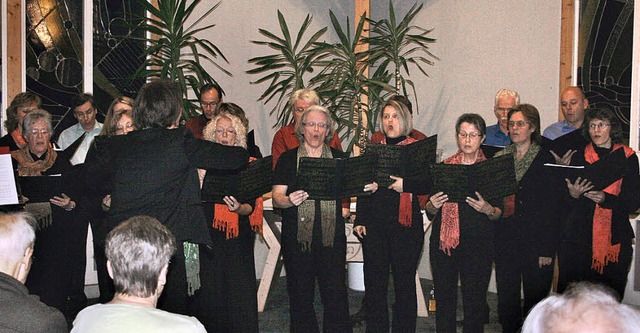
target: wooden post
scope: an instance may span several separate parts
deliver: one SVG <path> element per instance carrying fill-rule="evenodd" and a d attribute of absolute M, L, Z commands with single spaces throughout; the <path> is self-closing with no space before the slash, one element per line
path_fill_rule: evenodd
<path fill-rule="evenodd" d="M 365 13 L 368 18 L 370 14 L 370 0 L 355 0 L 355 8 L 354 29 L 358 27 L 360 17 Z M 368 127 L 368 121 L 366 111 L 361 111 L 360 115 L 354 114 L 354 119 L 360 118 L 363 129 Z M 356 52 L 360 52 L 365 51 L 369 49 L 369 44 L 359 43 L 356 48 Z M 363 27 L 362 38 L 369 37 L 369 23 L 365 22 Z M 358 156 L 361 154 L 361 150 L 358 145 L 354 145 L 353 150 L 354 156 Z M 361 97 L 361 101 L 363 105 L 368 105 L 368 96 L 363 94 Z M 368 66 L 364 72 L 364 76 L 368 76 L 369 67 Z M 356 135 L 359 134 L 354 132 L 354 136 L 358 136 Z M 360 130 L 357 127 L 355 130 L 356 131 Z"/>
<path fill-rule="evenodd" d="M 21 0 L 8 0 L 7 5 L 7 52 L 6 56 L 7 68 L 7 101 L 6 106 L 8 106 L 8 101 L 11 101 L 18 94 L 22 91 L 23 83 L 22 52 L 24 40 L 21 28 L 21 23 L 24 19 L 21 14 Z"/>
<path fill-rule="evenodd" d="M 575 0 L 562 0 L 561 27 L 560 63 L 559 64 L 559 92 L 558 101 L 560 100 L 560 96 L 565 88 L 573 85 L 573 62 L 574 40 L 574 26 L 577 19 L 575 16 Z M 558 117 L 560 120 L 564 118 L 559 102 L 558 105 Z"/>

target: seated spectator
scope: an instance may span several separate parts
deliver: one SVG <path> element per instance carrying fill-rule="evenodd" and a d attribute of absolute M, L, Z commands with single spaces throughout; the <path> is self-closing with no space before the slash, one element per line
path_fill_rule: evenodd
<path fill-rule="evenodd" d="M 523 326 L 522 333 L 538 333 L 555 332 L 559 333 L 578 332 L 603 333 L 610 332 L 625 333 L 640 332 L 640 312 L 628 305 L 619 303 L 613 291 L 606 286 L 587 282 L 573 283 L 565 293 L 550 296 L 539 303 L 531 310 Z"/>
<path fill-rule="evenodd" d="M 0 314 L 0 332 L 67 332 L 68 330 L 65 318 L 59 311 L 40 302 L 37 296 L 30 295 L 24 284 L 31 267 L 35 233 L 34 228 L 36 221 L 34 217 L 27 213 L 0 214 Z"/>
<path fill-rule="evenodd" d="M 174 333 L 185 332 L 207 332 L 197 319 L 156 309 L 158 299 L 164 289 L 170 259 L 176 249 L 176 241 L 171 232 L 156 219 L 146 216 L 134 216 L 119 225 L 108 234 L 106 243 L 107 269 L 114 282 L 116 293 L 112 301 L 106 304 L 97 304 L 86 308 L 79 313 L 74 322 L 73 332 L 170 332 Z"/>

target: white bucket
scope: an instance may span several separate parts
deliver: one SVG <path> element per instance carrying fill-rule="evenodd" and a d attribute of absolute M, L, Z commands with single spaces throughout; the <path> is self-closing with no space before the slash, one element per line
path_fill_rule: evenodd
<path fill-rule="evenodd" d="M 350 289 L 357 291 L 365 291 L 364 278 L 364 270 L 363 272 L 364 263 L 360 262 L 352 262 L 348 264 L 348 285 Z"/>

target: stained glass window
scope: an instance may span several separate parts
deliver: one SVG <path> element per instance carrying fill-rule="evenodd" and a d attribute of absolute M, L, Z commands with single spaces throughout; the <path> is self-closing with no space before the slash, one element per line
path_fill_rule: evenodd
<path fill-rule="evenodd" d="M 627 139 L 629 135 L 629 131 L 631 96 L 632 45 L 633 25 L 633 1 L 605 0 L 589 0 L 581 2 L 581 13 L 579 42 L 578 79 L 578 85 L 582 87 L 589 101 L 591 107 L 605 107 L 613 110 L 621 121 Z"/>

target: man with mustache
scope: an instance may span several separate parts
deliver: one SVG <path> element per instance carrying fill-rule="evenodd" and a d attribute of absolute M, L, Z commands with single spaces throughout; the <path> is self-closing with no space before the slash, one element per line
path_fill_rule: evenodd
<path fill-rule="evenodd" d="M 510 89 L 502 89 L 495 94 L 494 113 L 499 123 L 486 127 L 486 138 L 484 144 L 486 145 L 504 147 L 512 143 L 508 135 L 507 117 L 508 112 L 519 104 L 520 98 L 517 92 Z"/>

